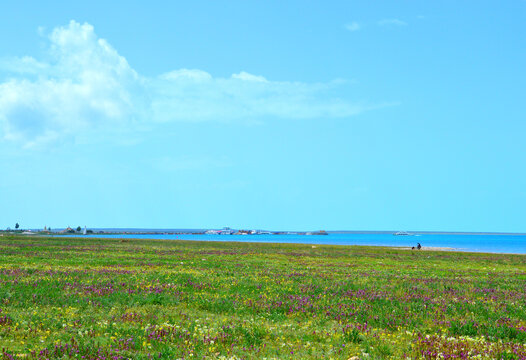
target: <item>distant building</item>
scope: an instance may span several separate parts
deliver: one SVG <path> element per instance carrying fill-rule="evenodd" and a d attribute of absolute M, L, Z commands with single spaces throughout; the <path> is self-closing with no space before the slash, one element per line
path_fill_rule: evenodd
<path fill-rule="evenodd" d="M 68 226 L 67 228 L 59 232 L 62 233 L 75 233 L 75 230 Z"/>

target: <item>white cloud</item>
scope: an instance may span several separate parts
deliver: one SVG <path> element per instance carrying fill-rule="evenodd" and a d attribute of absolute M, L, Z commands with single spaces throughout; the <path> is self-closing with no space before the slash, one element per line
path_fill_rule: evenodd
<path fill-rule="evenodd" d="M 116 50 L 105 40 L 98 37 L 90 24 L 72 21 L 66 26 L 55 28 L 49 35 L 48 62 L 43 62 L 29 56 L 0 60 L 0 70 L 9 75 L 4 80 L 0 80 L 0 139 L 16 141 L 28 146 L 69 138 L 76 138 L 76 134 L 93 131 L 105 131 L 119 129 L 124 132 L 139 126 L 145 127 L 161 122 L 186 121 L 257 121 L 266 117 L 301 119 L 323 117 L 348 117 L 370 109 L 370 105 L 357 104 L 332 96 L 333 89 L 340 85 L 340 81 L 325 83 L 309 83 L 268 80 L 264 77 L 243 71 L 226 78 L 215 77 L 204 71 L 196 69 L 178 69 L 153 78 L 140 76 Z"/>
<path fill-rule="evenodd" d="M 383 26 L 407 26 L 408 24 L 407 22 L 394 18 L 390 19 L 385 19 L 378 21 L 378 25 Z"/>
<path fill-rule="evenodd" d="M 48 69 L 48 64 L 39 62 L 35 59 L 29 56 L 25 56 L 21 58 L 4 59 L 0 59 L 0 68 L 4 69 L 11 72 L 26 74 L 37 74 Z"/>
<path fill-rule="evenodd" d="M 97 38 L 90 24 L 81 25 L 73 21 L 66 27 L 56 28 L 49 37 L 51 45 L 49 50 L 53 63 L 41 63 L 32 58 L 11 59 L 7 70 L 19 75 L 0 83 L 0 120 L 2 137 L 11 140 L 17 140 L 29 145 L 54 140 L 63 135 L 71 135 L 78 131 L 86 131 L 92 128 L 103 128 L 112 125 L 121 125 L 138 114 L 136 106 L 132 98 L 140 80 L 138 76 L 123 57 L 118 54 L 105 40 Z"/>
<path fill-rule="evenodd" d="M 359 23 L 355 22 L 353 22 L 346 24 L 345 27 L 347 30 L 352 32 L 357 31 L 361 29 L 361 25 Z"/>
<path fill-rule="evenodd" d="M 175 70 L 165 74 L 161 75 L 161 79 L 172 81 L 196 81 L 203 82 L 212 80 L 212 76 L 208 73 L 204 71 L 192 69 L 193 70 L 185 69 L 178 69 L 180 70 Z"/>
<path fill-rule="evenodd" d="M 262 76 L 259 76 L 247 73 L 248 72 L 242 71 L 238 74 L 234 74 L 230 77 L 233 79 L 236 79 L 246 81 L 264 82 L 268 82 L 269 81 Z"/>
<path fill-rule="evenodd" d="M 344 117 L 354 115 L 366 110 L 366 106 L 358 104 L 352 104 L 336 98 L 328 98 L 323 94 L 339 85 L 339 81 L 327 84 L 309 84 L 297 82 L 285 82 L 269 81 L 261 76 L 257 76 L 244 72 L 234 74 L 229 78 L 215 78 L 204 72 L 198 76 L 172 76 L 171 73 L 161 75 L 160 79 L 149 84 L 149 92 L 152 96 L 151 108 L 153 121 L 163 122 L 180 121 L 207 121 L 212 120 L 224 122 L 241 121 L 253 121 L 258 118 L 269 117 L 296 119 L 323 117 Z"/>

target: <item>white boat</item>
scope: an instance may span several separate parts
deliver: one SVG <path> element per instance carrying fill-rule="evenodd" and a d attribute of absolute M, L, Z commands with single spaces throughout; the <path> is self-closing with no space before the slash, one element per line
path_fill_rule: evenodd
<path fill-rule="evenodd" d="M 234 234 L 234 230 L 232 230 L 232 229 L 228 227 L 224 227 L 221 231 L 220 229 L 220 234 L 223 235 L 232 235 Z"/>
<path fill-rule="evenodd" d="M 414 234 L 404 231 L 399 231 L 395 233 L 392 235 L 399 236 L 413 236 Z"/>

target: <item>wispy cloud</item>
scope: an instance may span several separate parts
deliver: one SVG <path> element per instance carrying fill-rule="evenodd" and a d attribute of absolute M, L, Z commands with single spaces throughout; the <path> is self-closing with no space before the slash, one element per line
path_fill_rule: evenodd
<path fill-rule="evenodd" d="M 105 40 L 98 37 L 90 24 L 71 21 L 67 26 L 55 28 L 48 36 L 47 58 L 52 60 L 44 62 L 29 56 L 18 58 L 3 59 L 0 63 L 0 72 L 9 75 L 0 81 L 0 140 L 11 140 L 30 146 L 73 137 L 86 132 L 119 131 L 155 126 L 160 123 L 180 121 L 260 121 L 267 118 L 300 119 L 348 117 L 376 107 L 369 104 L 355 103 L 332 95 L 341 82 L 313 83 L 269 80 L 262 76 L 242 71 L 225 78 L 216 77 L 200 69 L 179 69 L 154 77 L 143 76 L 137 73 L 124 58 Z"/>
<path fill-rule="evenodd" d="M 393 18 L 389 19 L 383 19 L 377 22 L 378 25 L 383 26 L 407 26 L 408 24 L 408 23 L 399 19 Z"/>
<path fill-rule="evenodd" d="M 361 29 L 361 25 L 357 22 L 353 21 L 354 22 L 348 23 L 345 25 L 345 29 L 352 32 L 357 31 Z"/>
<path fill-rule="evenodd" d="M 46 63 L 41 63 L 29 56 L 24 57 L 11 59 L 0 59 L 0 68 L 12 72 L 23 74 L 25 73 L 30 74 L 36 74 L 43 71 L 47 70 L 48 66 Z"/>

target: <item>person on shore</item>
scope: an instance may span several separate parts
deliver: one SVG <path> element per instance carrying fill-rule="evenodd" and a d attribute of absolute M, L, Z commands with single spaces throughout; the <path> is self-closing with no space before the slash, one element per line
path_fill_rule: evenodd
<path fill-rule="evenodd" d="M 420 250 L 421 250 L 422 247 L 420 243 L 417 244 L 417 249 Z"/>

